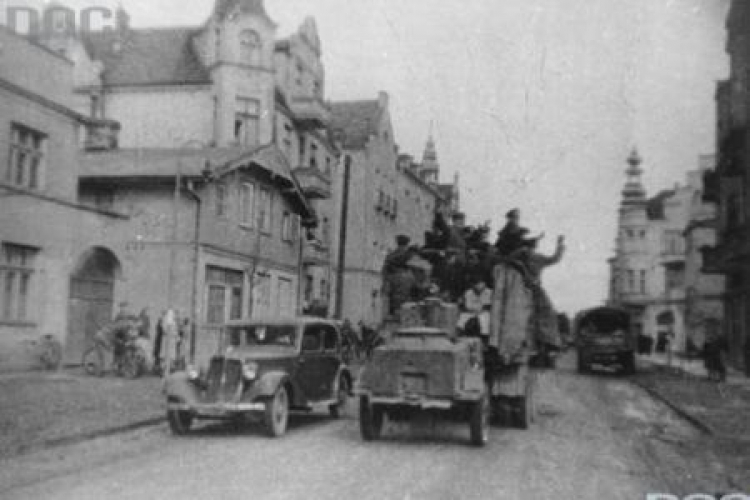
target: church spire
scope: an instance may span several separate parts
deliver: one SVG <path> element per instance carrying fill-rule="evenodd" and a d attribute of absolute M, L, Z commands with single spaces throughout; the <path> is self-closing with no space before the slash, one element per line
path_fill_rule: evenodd
<path fill-rule="evenodd" d="M 622 192 L 622 207 L 642 205 L 646 200 L 646 192 L 641 179 L 643 172 L 641 165 L 643 161 L 637 150 L 634 148 L 627 161 L 629 166 L 626 172 L 627 180 Z"/>
<path fill-rule="evenodd" d="M 432 133 L 432 122 L 430 125 L 430 131 L 423 155 L 421 166 L 420 164 L 419 174 L 422 179 L 429 184 L 437 184 L 438 182 L 440 166 L 438 160 L 435 142 Z"/>

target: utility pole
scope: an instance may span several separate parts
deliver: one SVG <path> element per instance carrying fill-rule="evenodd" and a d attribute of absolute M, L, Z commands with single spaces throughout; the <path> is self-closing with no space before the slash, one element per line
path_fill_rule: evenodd
<path fill-rule="evenodd" d="M 342 203 L 340 223 L 339 246 L 339 250 L 336 291 L 336 306 L 335 317 L 338 319 L 343 319 L 343 294 L 346 259 L 347 235 L 349 204 L 349 196 L 351 176 L 351 156 L 346 155 L 344 159 L 344 175 L 342 193 Z"/>

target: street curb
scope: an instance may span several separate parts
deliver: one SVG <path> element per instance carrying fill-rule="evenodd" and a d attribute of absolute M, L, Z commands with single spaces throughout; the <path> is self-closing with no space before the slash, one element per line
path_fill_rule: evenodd
<path fill-rule="evenodd" d="M 118 426 L 116 426 L 48 440 L 22 447 L 12 456 L 19 456 L 36 451 L 45 450 L 62 446 L 77 444 L 86 441 L 132 431 L 147 427 L 158 425 L 166 421 L 166 417 L 162 415 L 157 417 L 153 417 Z"/>
<path fill-rule="evenodd" d="M 646 391 L 649 395 L 665 404 L 682 418 L 687 421 L 703 433 L 710 436 L 715 436 L 716 434 L 709 426 L 699 419 L 668 399 L 656 390 L 637 380 L 631 379 L 634 384 Z"/>

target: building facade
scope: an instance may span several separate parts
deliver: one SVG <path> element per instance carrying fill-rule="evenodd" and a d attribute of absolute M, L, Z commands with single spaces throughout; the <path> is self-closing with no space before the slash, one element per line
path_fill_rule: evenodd
<path fill-rule="evenodd" d="M 75 159 L 77 140 L 69 141 L 74 164 L 67 179 L 72 199 L 89 210 L 121 215 L 105 234 L 98 230 L 86 231 L 88 238 L 107 241 L 91 259 L 96 263 L 109 262 L 116 279 L 107 301 L 97 301 L 96 279 L 71 278 L 77 302 L 67 316 L 69 361 L 74 361 L 97 328 L 113 316 L 113 304 L 124 300 L 135 313 L 148 306 L 152 319 L 170 306 L 193 323 L 190 352 L 204 358 L 216 347 L 216 329 L 222 321 L 239 317 L 293 315 L 301 312 L 303 287 L 307 270 L 330 267 L 330 259 L 319 245 L 318 218 L 313 205 L 331 197 L 330 170 L 338 158 L 326 131 L 329 114 L 324 102 L 320 43 L 314 21 L 308 17 L 297 32 L 284 41 L 275 39 L 276 26 L 265 11 L 262 0 L 218 0 L 206 24 L 192 28 L 132 29 L 126 12 L 118 9 L 118 29 L 86 33 L 67 31 L 42 34 L 37 42 L 64 59 L 71 74 L 68 103 L 81 116 L 97 125 Z"/>
<path fill-rule="evenodd" d="M 435 144 L 432 138 L 428 139 L 422 162 L 415 162 L 412 156 L 399 154 L 390 119 L 388 95 L 382 91 L 376 99 L 370 100 L 332 103 L 332 134 L 342 154 L 342 167 L 334 184 L 342 187 L 335 190 L 336 203 L 341 209 L 339 242 L 341 250 L 338 262 L 338 289 L 345 291 L 338 298 L 336 316 L 375 325 L 381 323 L 387 303 L 383 293 L 382 270 L 386 255 L 395 248 L 396 235 L 407 235 L 415 246 L 424 244 L 425 232 L 431 229 L 435 212 L 439 210 L 450 214 L 451 210 L 458 210 L 458 185 L 438 184 L 440 169 Z"/>
<path fill-rule="evenodd" d="M 68 341 L 69 312 L 75 309 L 80 298 L 93 297 L 108 308 L 110 318 L 117 290 L 122 282 L 122 269 L 108 248 L 114 231 L 129 219 L 127 215 L 88 206 L 79 202 L 77 194 L 78 148 L 96 134 L 98 124 L 74 110 L 74 65 L 59 54 L 0 27 L 0 156 L 3 160 L 0 170 L 0 370 L 26 367 L 35 361 L 25 345 L 43 335 L 52 334 L 66 347 L 65 358 L 80 360 L 80 350 Z"/>
<path fill-rule="evenodd" d="M 723 275 L 726 279 L 726 292 L 724 296 L 724 331 L 728 340 L 730 361 L 736 368 L 743 368 L 750 375 L 750 29 L 750 5 L 740 0 L 734 0 L 731 4 L 727 24 L 727 51 L 730 62 L 730 75 L 728 80 L 719 83 L 717 87 L 717 139 L 718 155 L 716 172 L 706 176 L 706 200 L 718 204 L 718 235 L 716 247 L 705 249 L 705 270 Z"/>
<path fill-rule="evenodd" d="M 688 173 L 686 184 L 648 198 L 640 178 L 643 173 L 641 157 L 634 151 L 628 159 L 627 181 L 622 193 L 615 257 L 610 260 L 611 274 L 609 304 L 630 310 L 634 314 L 636 331 L 653 339 L 657 347 L 662 348 L 665 338 L 669 338 L 672 351 L 695 353 L 702 345 L 702 321 L 708 317 L 720 318 L 721 311 L 717 309 L 716 299 L 721 293 L 722 283 L 703 273 L 698 257 L 702 247 L 709 243 L 713 235 L 711 226 L 712 212 L 702 200 L 702 178 L 708 167 L 704 159 L 699 169 Z"/>

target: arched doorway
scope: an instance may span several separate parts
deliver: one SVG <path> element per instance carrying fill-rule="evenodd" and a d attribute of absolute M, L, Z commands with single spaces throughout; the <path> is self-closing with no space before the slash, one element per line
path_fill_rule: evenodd
<path fill-rule="evenodd" d="M 83 352 L 97 330 L 112 319 L 113 315 L 115 279 L 119 276 L 121 269 L 119 261 L 115 255 L 108 249 L 100 247 L 95 247 L 86 251 L 80 258 L 70 277 L 70 286 L 68 320 L 68 333 L 66 345 L 66 363 L 79 363 L 82 358 Z"/>

